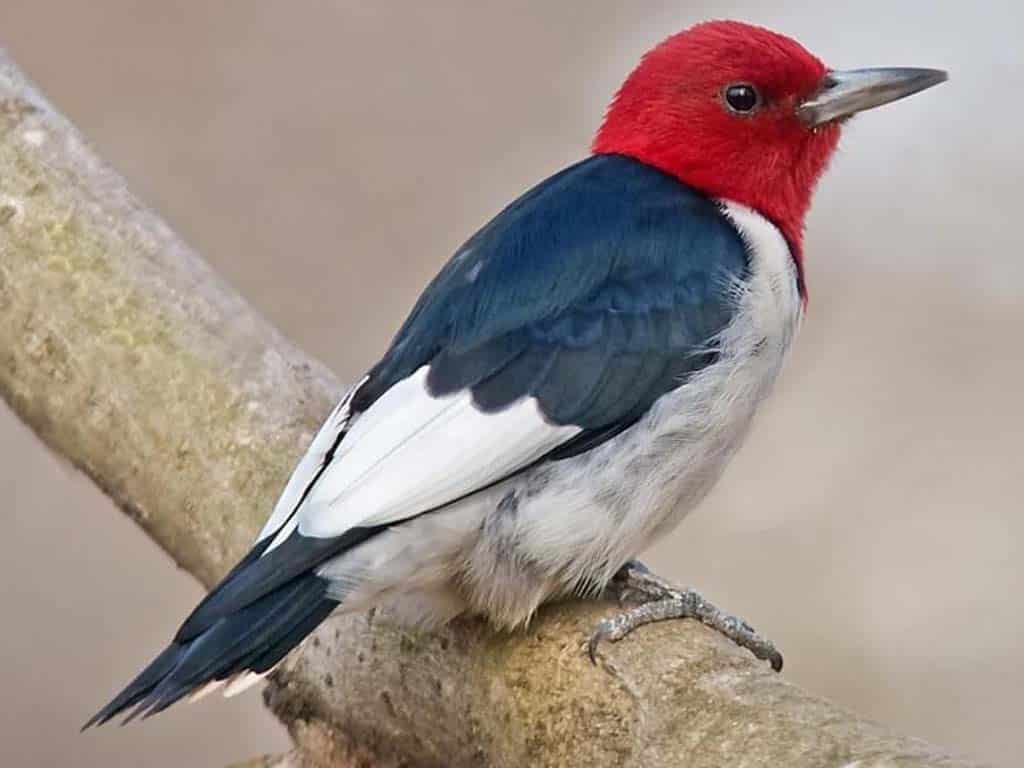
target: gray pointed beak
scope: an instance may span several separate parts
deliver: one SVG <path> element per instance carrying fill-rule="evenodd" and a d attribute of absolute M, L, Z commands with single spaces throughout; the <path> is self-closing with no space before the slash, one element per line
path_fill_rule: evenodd
<path fill-rule="evenodd" d="M 924 90 L 947 80 L 947 73 L 940 70 L 917 68 L 874 68 L 842 71 L 829 71 L 818 91 L 797 107 L 797 115 L 812 127 L 851 116 L 856 113 L 880 106 Z"/>

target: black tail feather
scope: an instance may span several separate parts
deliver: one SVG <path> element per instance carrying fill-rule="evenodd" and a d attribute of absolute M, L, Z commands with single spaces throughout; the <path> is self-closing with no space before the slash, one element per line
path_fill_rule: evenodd
<path fill-rule="evenodd" d="M 158 656 L 120 693 L 82 726 L 83 731 L 95 725 L 102 725 L 120 713 L 135 706 L 163 679 L 171 672 L 178 663 L 186 649 L 176 644 L 171 644 Z"/>
<path fill-rule="evenodd" d="M 327 582 L 311 573 L 294 579 L 232 614 L 222 617 L 205 631 L 184 643 L 173 642 L 119 694 L 88 721 L 82 729 L 101 724 L 131 709 L 126 722 L 139 716 L 147 717 L 161 711 L 212 681 L 226 680 L 236 674 L 247 671 L 262 673 L 271 669 L 337 606 L 337 601 L 326 596 Z"/>

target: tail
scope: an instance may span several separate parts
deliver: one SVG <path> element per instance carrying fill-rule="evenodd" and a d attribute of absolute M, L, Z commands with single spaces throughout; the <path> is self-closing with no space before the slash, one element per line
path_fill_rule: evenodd
<path fill-rule="evenodd" d="M 126 723 L 140 715 L 144 718 L 162 711 L 184 697 L 201 691 L 205 686 L 239 679 L 248 673 L 258 676 L 266 674 L 326 618 L 339 603 L 327 596 L 327 582 L 312 573 L 306 573 L 288 581 L 234 612 L 220 617 L 200 633 L 185 640 L 181 634 L 119 694 L 88 721 L 81 730 L 102 724 L 127 711 Z"/>

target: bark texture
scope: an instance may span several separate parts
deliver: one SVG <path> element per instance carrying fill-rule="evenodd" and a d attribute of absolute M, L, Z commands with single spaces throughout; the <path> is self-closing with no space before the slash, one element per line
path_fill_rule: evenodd
<path fill-rule="evenodd" d="M 0 50 L 0 394 L 45 443 L 84 471 L 183 567 L 209 586 L 243 554 L 302 450 L 343 389 L 335 378 L 270 327 L 158 218 L 129 194 L 122 179 L 99 160 L 72 126 L 48 104 Z M 927 743 L 899 736 L 802 691 L 693 621 L 644 628 L 620 644 L 603 647 L 597 667 L 586 658 L 584 640 L 611 605 L 572 603 L 546 608 L 526 633 L 496 636 L 476 621 L 462 621 L 431 635 L 398 630 L 380 613 L 331 619 L 275 675 L 264 697 L 295 738 L 295 753 L 283 758 L 260 758 L 249 765 L 436 766 L 943 766 L 966 765 Z"/>

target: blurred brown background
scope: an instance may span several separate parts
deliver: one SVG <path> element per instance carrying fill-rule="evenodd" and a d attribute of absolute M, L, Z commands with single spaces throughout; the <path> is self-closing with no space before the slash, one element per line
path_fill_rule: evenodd
<path fill-rule="evenodd" d="M 671 32 L 709 16 L 746 18 L 792 34 L 836 66 L 917 64 L 951 69 L 949 85 L 855 121 L 817 198 L 807 241 L 811 309 L 790 367 L 751 439 L 709 502 L 648 558 L 658 570 L 696 587 L 767 632 L 787 654 L 787 678 L 869 716 L 1003 766 L 1017 765 L 1024 745 L 1021 711 L 1024 565 L 1022 559 L 1024 252 L 1019 221 L 1024 171 L 1020 142 L 1024 77 L 1018 36 L 1024 13 L 1019 3 L 858 2 L 531 2 L 174 2 L 1 0 L 0 42 L 131 183 L 132 187 L 292 338 L 350 380 L 374 360 L 427 279 L 467 235 L 525 187 L 583 154 L 609 95 L 643 50 Z M 6 500 L 0 551 L 1 764 L 5 766 L 216 766 L 286 746 L 286 737 L 253 694 L 229 702 L 212 698 L 134 727 L 78 734 L 77 725 L 158 650 L 200 594 L 198 587 L 77 474 L 47 453 L 6 409 L 0 409 L 0 497 Z"/>

